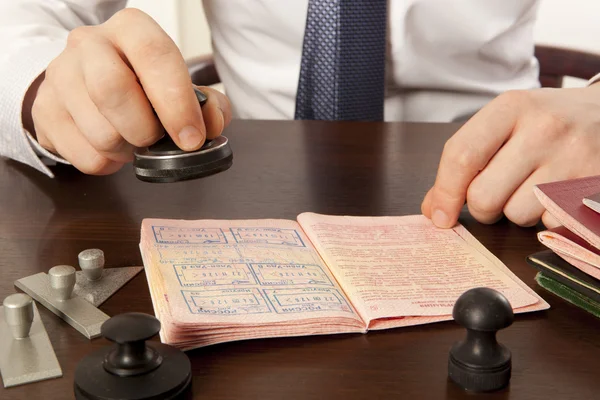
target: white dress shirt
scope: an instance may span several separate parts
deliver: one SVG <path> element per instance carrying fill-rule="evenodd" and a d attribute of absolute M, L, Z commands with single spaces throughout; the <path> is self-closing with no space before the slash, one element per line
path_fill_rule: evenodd
<path fill-rule="evenodd" d="M 385 120 L 424 121 L 450 121 L 462 115 L 472 113 L 503 91 L 514 89 L 530 89 L 538 86 L 538 65 L 533 53 L 534 47 L 533 30 L 539 0 L 389 0 L 385 114 Z M 252 119 L 293 119 L 308 0 L 202 0 L 211 30 L 215 60 L 226 92 L 232 103 L 234 117 Z M 64 48 L 68 32 L 77 26 L 101 23 L 127 4 L 121 0 L 0 0 L 0 147 L 0 154 L 28 164 L 51 176 L 51 171 L 43 164 L 40 154 L 64 162 L 43 150 L 23 128 L 21 120 L 21 106 L 26 90 L 32 82 Z"/>

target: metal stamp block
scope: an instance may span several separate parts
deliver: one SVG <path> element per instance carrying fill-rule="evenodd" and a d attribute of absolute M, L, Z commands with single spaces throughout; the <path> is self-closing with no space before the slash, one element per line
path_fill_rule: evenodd
<path fill-rule="evenodd" d="M 19 293 L 7 297 L 0 309 L 0 371 L 5 388 L 33 382 L 60 377 L 62 376 L 62 371 L 36 306 L 31 297 L 25 294 Z"/>
<path fill-rule="evenodd" d="M 76 271 L 76 282 L 74 290 L 74 294 L 85 299 L 89 302 L 98 307 L 102 304 L 142 270 L 144 267 L 121 267 L 119 268 L 108 268 L 103 270 L 102 277 L 94 281 L 89 280 L 82 271 Z"/>
<path fill-rule="evenodd" d="M 88 249 L 79 253 L 78 258 L 81 271 L 76 271 L 76 283 L 73 292 L 76 296 L 82 297 L 97 307 L 101 305 L 143 269 L 143 267 L 129 267 L 104 269 L 104 253 L 99 249 Z"/>
<path fill-rule="evenodd" d="M 75 284 L 75 269 L 70 266 L 61 265 L 52 268 L 47 275 L 43 272 L 20 279 L 15 282 L 15 286 L 27 293 L 34 299 L 64 320 L 89 339 L 99 337 L 101 325 L 110 317 L 82 297 L 72 295 Z"/>

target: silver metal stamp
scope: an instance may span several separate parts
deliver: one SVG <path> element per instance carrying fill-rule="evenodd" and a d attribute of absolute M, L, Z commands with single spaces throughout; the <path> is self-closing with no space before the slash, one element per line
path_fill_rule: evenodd
<path fill-rule="evenodd" d="M 102 304 L 141 271 L 144 267 L 134 267 L 104 268 L 105 264 L 105 259 L 103 251 L 99 249 L 88 249 L 79 253 L 78 258 L 81 271 L 77 271 L 76 276 L 76 282 L 74 290 L 74 294 L 85 299 L 97 307 Z"/>
<path fill-rule="evenodd" d="M 0 371 L 5 388 L 43 380 L 61 377 L 62 372 L 55 353 L 36 306 L 31 297 L 21 292 L 7 297 L 0 308 Z"/>
<path fill-rule="evenodd" d="M 59 265 L 59 266 L 52 267 L 48 273 L 50 286 L 53 297 L 57 300 L 62 301 L 68 300 L 71 296 L 76 282 L 75 268 L 67 265 Z"/>
<path fill-rule="evenodd" d="M 51 268 L 48 274 L 43 272 L 20 279 L 15 282 L 15 286 L 27 293 L 34 299 L 64 320 L 89 339 L 99 337 L 101 325 L 110 317 L 83 298 L 73 294 L 76 278 L 75 269 L 70 266 L 61 265 Z"/>
<path fill-rule="evenodd" d="M 95 281 L 99 280 L 102 276 L 105 260 L 103 251 L 99 249 L 88 249 L 83 251 L 78 254 L 79 265 L 83 273 L 87 279 L 91 281 Z"/>

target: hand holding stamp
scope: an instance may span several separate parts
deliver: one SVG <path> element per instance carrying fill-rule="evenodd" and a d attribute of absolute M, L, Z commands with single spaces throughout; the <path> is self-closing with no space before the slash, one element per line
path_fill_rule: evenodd
<path fill-rule="evenodd" d="M 139 150 L 134 153 L 134 170 L 137 178 L 145 182 L 158 183 L 167 183 L 206 177 L 229 169 L 232 165 L 233 155 L 228 139 L 224 136 L 219 136 L 211 140 L 207 140 L 201 148 L 195 151 L 186 152 L 180 149 L 169 135 L 165 134 L 161 139 L 151 146 Z M 201 107 L 208 101 L 207 96 L 194 86 L 194 92 Z"/>

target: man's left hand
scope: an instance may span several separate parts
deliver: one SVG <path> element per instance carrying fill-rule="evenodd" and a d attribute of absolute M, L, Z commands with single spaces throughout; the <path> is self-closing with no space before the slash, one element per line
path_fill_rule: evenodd
<path fill-rule="evenodd" d="M 492 224 L 504 216 L 520 226 L 533 226 L 541 219 L 548 228 L 557 224 L 534 196 L 533 187 L 537 184 L 600 174 L 600 83 L 585 88 L 557 89 L 546 88 L 527 91 L 510 91 L 499 96 L 484 107 L 454 134 L 445 144 L 434 185 L 425 196 L 421 207 L 422 213 L 440 227 L 449 228 L 457 222 L 461 210 L 466 201 L 470 214 L 481 223 Z"/>

